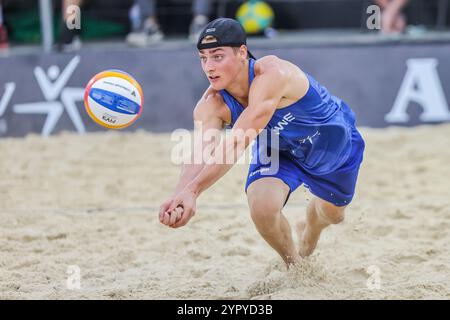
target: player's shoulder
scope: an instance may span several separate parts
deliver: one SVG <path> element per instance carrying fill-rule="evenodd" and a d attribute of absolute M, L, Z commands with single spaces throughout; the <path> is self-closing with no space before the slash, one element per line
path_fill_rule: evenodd
<path fill-rule="evenodd" d="M 290 75 L 293 71 L 297 71 L 301 69 L 291 62 L 287 60 L 282 59 L 275 55 L 267 55 L 255 61 L 255 65 L 254 66 L 256 75 L 268 72 L 277 74 L 281 76 L 286 76 Z"/>
<path fill-rule="evenodd" d="M 255 63 L 255 76 L 266 75 L 272 80 L 271 83 L 275 83 L 280 90 L 283 90 L 283 95 L 285 98 L 289 98 L 295 101 L 301 98 L 307 91 L 309 87 L 309 81 L 305 73 L 295 64 L 287 60 L 282 59 L 274 55 L 269 55 L 258 59 Z"/>
<path fill-rule="evenodd" d="M 280 66 L 283 60 L 277 56 L 275 55 L 267 55 L 260 58 L 255 61 L 255 67 L 265 67 Z"/>
<path fill-rule="evenodd" d="M 216 90 L 211 87 L 209 87 L 204 93 L 197 103 L 194 109 L 194 118 L 201 118 L 215 116 L 215 117 L 224 118 L 226 115 L 226 106 L 222 96 L 219 91 Z"/>
<path fill-rule="evenodd" d="M 280 69 L 285 68 L 288 63 L 290 64 L 289 61 L 282 59 L 275 55 L 267 55 L 260 58 L 255 61 L 255 69 L 263 69 L 276 68 Z"/>

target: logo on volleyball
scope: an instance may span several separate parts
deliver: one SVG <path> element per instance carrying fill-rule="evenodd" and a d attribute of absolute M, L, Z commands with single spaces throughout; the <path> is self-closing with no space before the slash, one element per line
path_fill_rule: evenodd
<path fill-rule="evenodd" d="M 86 86 L 84 97 L 85 110 L 94 122 L 104 127 L 111 129 L 122 129 L 130 126 L 138 119 L 142 112 L 144 96 L 140 84 L 130 75 L 124 71 L 116 70 L 105 70 L 93 76 Z"/>

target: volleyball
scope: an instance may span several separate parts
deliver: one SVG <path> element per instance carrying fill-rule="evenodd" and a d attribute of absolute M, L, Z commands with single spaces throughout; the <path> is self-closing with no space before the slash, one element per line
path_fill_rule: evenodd
<path fill-rule="evenodd" d="M 112 129 L 120 129 L 128 127 L 135 122 L 142 112 L 144 98 L 142 89 L 140 85 L 132 76 L 125 72 L 118 70 L 106 70 L 95 75 L 88 83 L 85 90 L 84 99 L 85 109 L 94 122 L 104 127 Z"/>
<path fill-rule="evenodd" d="M 271 7 L 266 3 L 262 1 L 253 1 L 251 0 L 244 3 L 238 8 L 236 16 L 237 20 L 240 22 L 247 34 L 254 34 L 262 32 L 267 28 L 271 26 L 274 18 L 274 13 Z"/>

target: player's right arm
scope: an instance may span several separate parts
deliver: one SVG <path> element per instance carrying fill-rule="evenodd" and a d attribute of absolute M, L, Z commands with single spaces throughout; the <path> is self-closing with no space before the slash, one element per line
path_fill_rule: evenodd
<path fill-rule="evenodd" d="M 219 143 L 220 133 L 224 126 L 225 122 L 223 111 L 223 101 L 219 93 L 212 91 L 207 91 L 204 96 L 198 103 L 193 112 L 194 126 L 194 134 L 195 136 L 193 146 L 191 153 L 190 161 L 182 166 L 180 177 L 179 181 L 174 191 L 173 196 L 179 193 L 190 181 L 194 179 L 204 166 L 208 156 L 210 156 L 213 149 Z"/>
<path fill-rule="evenodd" d="M 173 198 L 189 183 L 201 172 L 205 165 L 205 162 L 210 155 L 214 148 L 219 143 L 220 133 L 226 123 L 230 122 L 231 115 L 230 112 L 224 103 L 220 93 L 212 89 L 208 89 L 199 101 L 193 111 L 194 129 L 194 133 L 195 137 L 192 145 L 190 161 L 182 165 L 179 180 L 171 196 L 161 205 L 159 214 L 161 223 L 168 224 L 165 220 L 170 219 L 170 215 L 165 214 L 171 203 Z"/>

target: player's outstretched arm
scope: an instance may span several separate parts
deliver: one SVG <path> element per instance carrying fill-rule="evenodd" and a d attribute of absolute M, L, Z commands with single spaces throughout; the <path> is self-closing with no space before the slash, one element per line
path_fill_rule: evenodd
<path fill-rule="evenodd" d="M 179 206 L 183 206 L 183 211 L 181 220 L 171 226 L 176 227 L 184 226 L 195 213 L 195 209 L 196 199 L 201 193 L 212 185 L 224 175 L 237 161 L 247 147 L 266 126 L 284 94 L 288 78 L 278 66 L 276 62 L 268 61 L 262 70 L 254 79 L 251 86 L 249 94 L 249 104 L 242 113 L 234 125 L 230 135 L 226 139 L 222 140 L 215 150 L 214 159 L 213 163 L 205 165 L 200 172 L 176 197 L 169 208 L 171 210 Z"/>
<path fill-rule="evenodd" d="M 220 135 L 224 125 L 224 118 L 222 106 L 223 102 L 217 93 L 207 91 L 195 108 L 193 113 L 194 125 L 194 137 L 190 157 L 188 162 L 183 164 L 181 170 L 179 180 L 172 194 L 160 207 L 159 217 L 162 223 L 171 226 L 181 214 L 180 210 L 173 214 L 168 210 L 175 196 L 179 193 L 200 173 L 215 147 L 219 143 Z"/>

